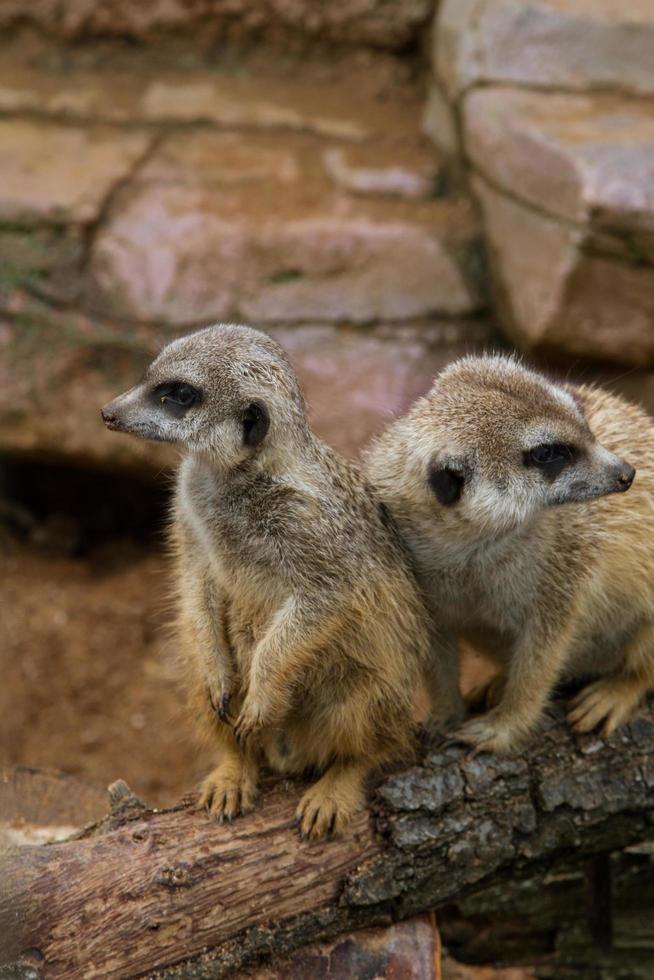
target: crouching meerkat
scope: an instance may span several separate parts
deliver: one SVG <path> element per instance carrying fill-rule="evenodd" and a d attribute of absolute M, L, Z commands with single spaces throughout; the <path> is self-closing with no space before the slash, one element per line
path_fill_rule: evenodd
<path fill-rule="evenodd" d="M 486 649 L 502 666 L 495 705 L 485 714 L 462 725 L 461 739 L 484 750 L 509 751 L 520 745 L 536 726 L 558 681 L 590 680 L 573 702 L 568 716 L 576 731 L 587 732 L 601 723 L 607 735 L 630 717 L 649 690 L 654 690 L 654 422 L 642 410 L 607 392 L 592 387 L 555 384 L 508 356 L 467 357 L 447 367 L 405 417 L 398 420 L 366 451 L 366 472 L 403 531 L 434 615 L 456 635 Z"/>
<path fill-rule="evenodd" d="M 204 781 L 199 802 L 217 819 L 230 818 L 253 807 L 260 763 L 285 773 L 320 772 L 322 777 L 303 795 L 297 814 L 303 836 L 316 837 L 342 828 L 363 802 L 364 778 L 370 770 L 405 755 L 411 750 L 413 696 L 428 657 L 431 627 L 428 614 L 395 524 L 355 465 L 338 456 L 311 432 L 299 383 L 281 347 L 267 335 L 245 326 L 215 325 L 169 343 L 150 366 L 139 384 L 104 407 L 101 415 L 110 429 L 177 444 L 185 453 L 176 480 L 171 531 L 178 589 L 177 634 L 188 682 L 191 711 L 220 752 L 217 766 Z"/>

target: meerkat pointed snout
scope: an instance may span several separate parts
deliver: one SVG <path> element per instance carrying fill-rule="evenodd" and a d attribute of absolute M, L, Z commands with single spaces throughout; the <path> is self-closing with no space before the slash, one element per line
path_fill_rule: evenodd
<path fill-rule="evenodd" d="M 394 523 L 358 469 L 332 451 L 310 431 L 300 386 L 282 348 L 267 335 L 243 326 L 216 325 L 170 343 L 151 364 L 140 383 L 105 406 L 101 414 L 108 428 L 178 445 L 185 452 L 176 483 L 171 534 L 177 569 L 178 597 L 177 636 L 192 716 L 219 751 L 218 765 L 203 783 L 200 801 L 216 819 L 230 818 L 253 807 L 261 762 L 283 772 L 321 771 L 323 776 L 304 794 L 297 811 L 302 835 L 316 837 L 343 827 L 363 802 L 365 774 L 385 762 L 410 756 L 413 742 L 413 697 L 437 634 L 431 624 L 406 551 Z M 441 681 L 431 669 L 426 678 L 444 705 L 457 704 L 456 674 L 445 672 Z"/>
<path fill-rule="evenodd" d="M 576 728 L 586 731 L 603 720 L 606 732 L 627 719 L 654 683 L 654 422 L 639 409 L 599 389 L 555 384 L 509 357 L 465 358 L 449 366 L 436 379 L 430 392 L 378 439 L 366 453 L 366 471 L 398 523 L 409 546 L 435 620 L 445 623 L 454 635 L 482 646 L 501 663 L 503 691 L 498 704 L 483 717 L 467 723 L 460 734 L 470 744 L 502 751 L 513 749 L 534 729 L 558 680 L 602 678 L 582 692 L 570 716 Z"/>

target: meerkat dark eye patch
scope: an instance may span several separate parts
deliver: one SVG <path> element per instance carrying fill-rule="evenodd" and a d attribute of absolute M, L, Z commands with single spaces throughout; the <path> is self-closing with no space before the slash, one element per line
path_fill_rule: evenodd
<path fill-rule="evenodd" d="M 261 444 L 268 432 L 270 425 L 270 415 L 266 404 L 260 400 L 253 400 L 245 409 L 242 416 L 243 432 L 243 439 L 244 445 L 253 448 Z"/>
<path fill-rule="evenodd" d="M 429 471 L 428 481 L 431 489 L 440 503 L 444 506 L 452 506 L 460 499 L 463 489 L 465 479 L 462 473 L 451 468 L 432 465 Z"/>
<path fill-rule="evenodd" d="M 201 401 L 201 394 L 200 390 L 185 382 L 166 382 L 155 387 L 152 392 L 151 397 L 165 408 L 174 417 L 180 418 L 193 406 Z"/>
<path fill-rule="evenodd" d="M 578 454 L 574 446 L 563 444 L 554 443 L 550 444 L 541 444 L 523 453 L 523 464 L 528 467 L 536 467 L 549 479 L 555 479 L 567 466 L 571 465 L 576 461 Z"/>

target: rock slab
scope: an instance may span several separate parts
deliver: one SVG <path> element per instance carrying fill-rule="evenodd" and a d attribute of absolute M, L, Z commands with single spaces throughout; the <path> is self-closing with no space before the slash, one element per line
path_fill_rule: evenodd
<path fill-rule="evenodd" d="M 508 335 L 521 347 L 539 347 L 645 367 L 654 364 L 654 117 L 649 103 L 606 95 L 548 94 L 490 87 L 471 91 L 463 102 L 463 130 L 468 156 L 475 174 L 473 185 L 481 205 L 496 296 Z"/>
<path fill-rule="evenodd" d="M 654 12 L 650 0 L 573 0 L 443 0 L 438 12 L 438 28 L 434 35 L 434 59 L 438 73 L 453 101 L 474 85 L 496 83 L 555 89 L 586 91 L 611 88 L 617 91 L 639 95 L 654 95 Z"/>

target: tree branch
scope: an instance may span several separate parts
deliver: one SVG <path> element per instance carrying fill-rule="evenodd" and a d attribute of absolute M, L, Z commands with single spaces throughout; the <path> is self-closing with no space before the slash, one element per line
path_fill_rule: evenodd
<path fill-rule="evenodd" d="M 46 977 L 122 977 L 143 974 L 178 978 L 222 977 L 270 952 L 282 954 L 302 944 L 360 926 L 386 922 L 443 905 L 504 877 L 528 876 L 555 865 L 577 867 L 590 857 L 654 837 L 654 714 L 651 710 L 606 741 L 594 736 L 573 737 L 558 717 L 521 758 L 503 759 L 488 755 L 471 757 L 460 747 L 428 750 L 420 765 L 389 777 L 376 788 L 370 811 L 358 815 L 342 838 L 317 844 L 300 843 L 292 818 L 301 788 L 279 781 L 265 795 L 255 813 L 230 825 L 216 825 L 185 803 L 166 811 L 150 811 L 126 791 L 114 792 L 117 808 L 99 825 L 76 839 L 45 846 L 21 848 L 5 855 L 0 896 L 0 962 L 19 960 L 26 950 L 42 958 L 39 972 Z"/>

